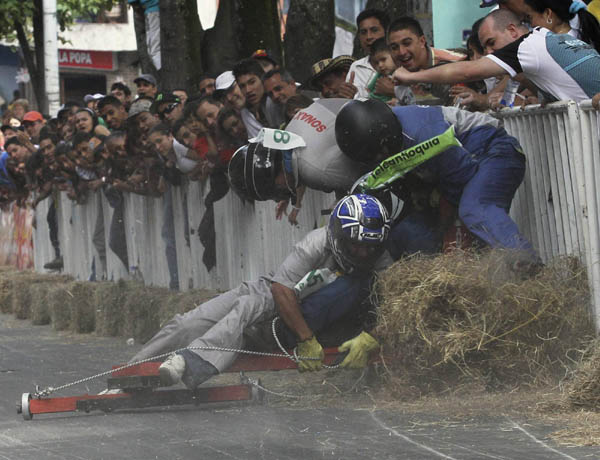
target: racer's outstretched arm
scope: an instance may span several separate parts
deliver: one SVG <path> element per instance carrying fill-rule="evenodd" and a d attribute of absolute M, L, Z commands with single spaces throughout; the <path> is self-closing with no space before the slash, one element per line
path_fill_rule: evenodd
<path fill-rule="evenodd" d="M 396 84 L 403 85 L 410 85 L 416 83 L 441 83 L 452 84 L 479 80 L 494 76 L 502 76 L 507 74 L 508 72 L 495 62 L 490 59 L 483 58 L 475 61 L 465 61 L 446 64 L 415 72 L 411 72 L 400 66 L 394 73 L 393 78 Z"/>
<path fill-rule="evenodd" d="M 303 341 L 312 337 L 313 333 L 307 324 L 302 314 L 298 299 L 294 290 L 287 287 L 280 283 L 272 282 L 271 290 L 276 307 L 282 320 L 297 337 L 299 341 Z"/>

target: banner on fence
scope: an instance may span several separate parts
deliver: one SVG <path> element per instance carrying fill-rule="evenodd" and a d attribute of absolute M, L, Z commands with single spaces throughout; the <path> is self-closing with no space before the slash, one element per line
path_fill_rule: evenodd
<path fill-rule="evenodd" d="M 14 266 L 19 269 L 29 269 L 33 268 L 33 248 L 32 237 L 33 211 L 30 209 L 21 208 L 11 203 L 9 210 L 0 213 L 0 265 L 9 265 Z"/>

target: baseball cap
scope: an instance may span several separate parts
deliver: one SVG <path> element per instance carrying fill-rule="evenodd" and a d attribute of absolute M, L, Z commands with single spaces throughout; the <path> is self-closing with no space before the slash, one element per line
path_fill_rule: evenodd
<path fill-rule="evenodd" d="M 265 60 L 271 63 L 275 66 L 279 65 L 278 64 L 277 62 L 267 50 L 263 49 L 258 49 L 252 53 L 251 58 L 261 60 Z"/>
<path fill-rule="evenodd" d="M 181 103 L 181 99 L 174 94 L 167 92 L 159 93 L 152 104 L 150 111 L 153 113 L 158 113 L 158 108 L 161 104 L 170 103 Z"/>
<path fill-rule="evenodd" d="M 132 103 L 129 110 L 128 114 L 128 118 L 131 118 L 143 112 L 150 112 L 151 107 L 153 102 L 153 100 L 149 98 L 139 98 Z"/>
<path fill-rule="evenodd" d="M 219 91 L 220 90 L 227 90 L 231 88 L 235 82 L 235 78 L 232 71 L 227 71 L 222 73 L 216 78 L 215 83 L 215 90 Z"/>
<path fill-rule="evenodd" d="M 136 83 L 140 81 L 145 81 L 150 84 L 156 86 L 158 85 L 154 76 L 150 74 L 143 74 L 134 79 L 134 83 Z"/>
<path fill-rule="evenodd" d="M 88 94 L 84 96 L 84 101 L 87 105 L 87 103 L 95 100 L 103 99 L 104 95 L 100 93 L 96 93 L 94 94 Z"/>
<path fill-rule="evenodd" d="M 19 121 L 15 119 L 11 119 L 11 121 L 7 124 L 5 124 L 0 127 L 0 132 L 1 130 L 4 134 L 6 130 L 21 131 L 23 131 L 23 128 L 20 124 L 15 126 L 12 122 L 12 120 L 16 120 L 17 122 Z"/>
<path fill-rule="evenodd" d="M 43 121 L 44 119 L 41 113 L 37 111 L 30 111 L 25 114 L 22 120 L 24 122 L 28 122 Z"/>

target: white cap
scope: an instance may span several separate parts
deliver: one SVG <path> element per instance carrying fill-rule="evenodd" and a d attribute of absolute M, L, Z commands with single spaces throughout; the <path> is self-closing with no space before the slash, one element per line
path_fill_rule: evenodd
<path fill-rule="evenodd" d="M 230 89 L 235 82 L 235 78 L 232 71 L 226 71 L 221 74 L 216 78 L 215 83 L 215 90 L 226 90 Z"/>

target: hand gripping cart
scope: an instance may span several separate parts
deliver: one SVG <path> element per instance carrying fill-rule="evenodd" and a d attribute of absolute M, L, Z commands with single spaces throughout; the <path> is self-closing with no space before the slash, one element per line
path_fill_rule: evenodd
<path fill-rule="evenodd" d="M 274 371 L 290 369 L 297 369 L 297 363 L 284 354 L 265 353 L 254 355 L 241 355 L 226 372 L 240 372 L 241 384 L 209 387 L 200 387 L 194 390 L 182 389 L 161 389 L 158 367 L 162 362 L 153 361 L 130 365 L 112 366 L 114 370 L 56 388 L 36 389 L 35 393 L 23 393 L 21 401 L 17 403 L 17 413 L 22 415 L 25 420 L 31 420 L 35 414 L 42 414 L 81 411 L 88 413 L 94 410 L 109 412 L 121 409 L 129 409 L 211 403 L 248 401 L 262 402 L 264 395 L 264 389 L 258 380 L 247 378 L 244 373 L 254 371 Z M 48 397 L 52 392 L 104 375 L 110 375 L 107 381 L 107 389 L 119 389 L 123 391 L 115 394 L 84 395 L 65 397 Z M 339 353 L 336 348 L 325 349 L 324 365 L 333 366 L 343 358 L 344 354 Z"/>

